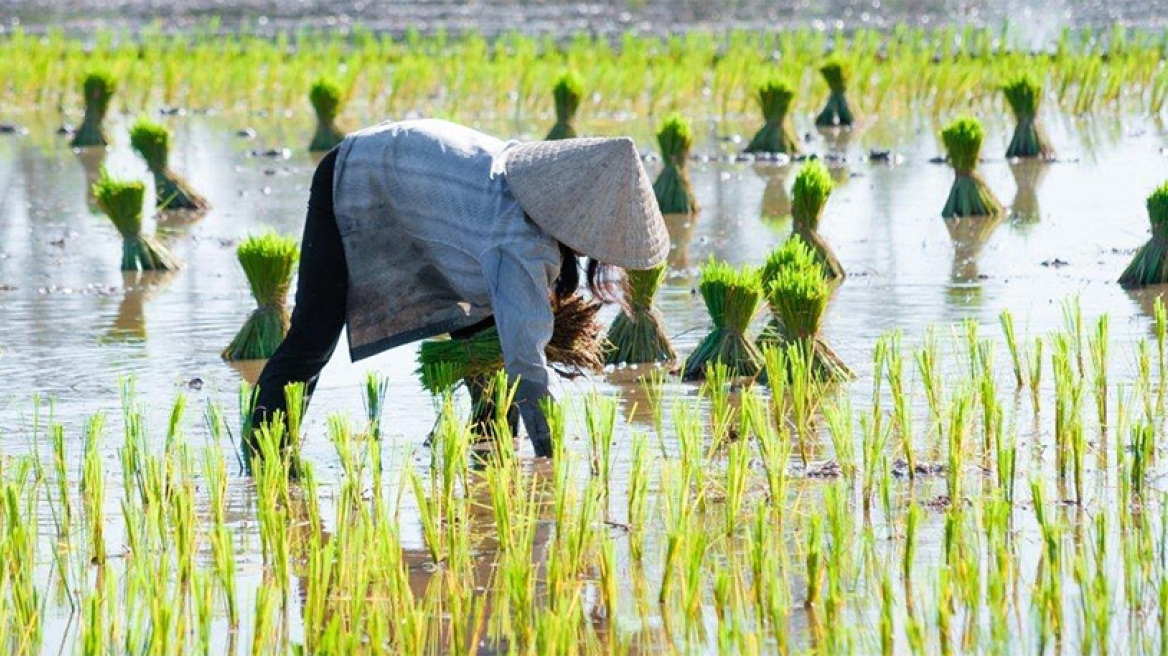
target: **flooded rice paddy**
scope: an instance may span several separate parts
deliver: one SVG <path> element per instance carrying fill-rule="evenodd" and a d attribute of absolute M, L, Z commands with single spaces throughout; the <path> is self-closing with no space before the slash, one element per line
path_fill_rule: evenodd
<path fill-rule="evenodd" d="M 527 460 L 531 446 L 518 440 L 522 480 L 568 478 L 582 509 L 566 512 L 588 528 L 586 554 L 572 554 L 555 536 L 556 510 L 539 511 L 529 550 L 539 583 L 529 646 L 499 616 L 525 617 L 500 601 L 502 561 L 486 470 L 468 473 L 461 527 L 471 544 L 461 593 L 448 592 L 450 563 L 434 566 L 424 516 L 405 472 L 430 472 L 431 451 L 422 446 L 439 413 L 415 375 L 416 345 L 353 365 L 343 344 L 323 374 L 305 421 L 302 457 L 316 474 L 317 495 L 295 483 L 290 497 L 317 499 L 324 535 L 344 535 L 349 503 L 378 498 L 392 510 L 413 594 L 426 618 L 429 650 L 447 652 L 561 651 L 700 652 L 1151 652 L 1160 648 L 1165 610 L 1160 460 L 1163 410 L 1152 409 L 1155 442 L 1138 513 L 1128 495 L 1129 433 L 1159 389 L 1155 341 L 1149 344 L 1151 373 L 1141 378 L 1139 344 L 1153 338 L 1153 307 L 1160 289 L 1128 293 L 1113 282 L 1149 234 L 1144 198 L 1168 176 L 1162 124 L 1140 117 L 1045 117 L 1060 162 L 1017 165 L 1001 158 L 1013 126 L 1005 117 L 989 117 L 982 175 L 1011 210 L 999 220 L 945 222 L 939 217 L 953 173 L 929 160 L 942 152 L 929 120 L 874 121 L 850 134 L 819 134 L 804 115 L 796 123 L 809 151 L 828 156 L 837 185 L 820 226 L 849 275 L 831 300 L 823 335 L 859 378 L 824 398 L 824 406 L 850 401 L 854 456 L 837 452 L 823 419 L 809 441 L 809 463 L 792 445 L 786 498 L 770 501 L 766 455 L 753 450 L 739 526 L 725 538 L 728 457 L 714 452 L 677 549 L 698 559 L 697 574 L 667 562 L 678 504 L 670 495 L 686 471 L 686 407 L 710 408 L 696 385 L 664 382 L 660 429 L 634 369 L 559 385 L 568 415 L 567 474 Z M 169 275 L 118 273 L 120 237 L 85 193 L 100 167 L 143 178 L 146 171 L 129 149 L 124 116 L 110 122 L 115 144 L 106 152 L 75 152 L 55 135 L 55 115 L 21 115 L 29 134 L 0 137 L 0 447 L 9 478 L 22 455 L 44 464 L 24 515 L 14 495 L 5 531 L 23 516 L 38 528 L 32 579 L 41 628 L 35 644 L 14 633 L 19 577 L 3 567 L 5 640 L 27 651 L 81 653 L 92 634 L 87 618 L 109 618 L 105 640 L 147 652 L 268 653 L 329 644 L 319 636 L 321 617 L 352 617 L 344 599 L 332 599 L 321 615 L 313 565 L 303 558 L 313 512 L 287 509 L 290 572 L 273 568 L 271 522 L 257 514 L 271 484 L 244 474 L 228 438 L 214 441 L 201 415 L 216 403 L 234 428 L 239 380 L 253 380 L 259 365 L 227 365 L 218 356 L 254 306 L 233 249 L 240 238 L 266 228 L 299 233 L 314 161 L 304 150 L 312 128 L 304 116 L 276 121 L 238 114 L 165 117 L 176 136 L 171 161 L 214 206 L 204 217 L 163 217 L 156 230 L 185 265 Z M 688 354 L 710 327 L 697 287 L 697 266 L 709 256 L 755 265 L 790 234 L 789 187 L 800 165 L 734 161 L 752 121 L 694 121 L 699 138 L 691 172 L 701 210 L 697 217 L 671 217 L 670 273 L 657 299 L 679 354 Z M 126 599 L 136 561 L 124 495 L 123 385 L 132 378 L 153 453 L 176 439 L 189 445 L 195 503 L 195 597 L 218 568 L 212 518 L 220 507 L 236 563 L 236 623 L 216 591 L 206 637 L 158 643 L 160 633 L 200 636 L 194 618 L 166 626 L 141 585 Z M 1052 332 L 1064 330 L 1076 298 L 1087 332 L 1107 313 L 1110 432 L 1099 431 L 1091 376 L 1097 364 L 1085 341 L 1078 350 L 1082 391 L 1074 410 L 1088 436 L 1085 497 L 1056 482 L 1061 393 L 1051 368 Z M 86 423 L 97 412 L 108 417 L 94 456 L 106 475 L 102 517 L 108 565 L 84 555 L 94 528 L 76 529 L 63 575 L 49 423 L 63 424 L 66 469 L 81 481 Z M 873 350 L 881 334 L 902 331 L 911 419 L 923 474 L 908 480 L 897 439 L 866 455 L 863 415 L 893 418 L 888 384 L 874 396 Z M 338 413 L 363 426 L 362 386 L 368 369 L 389 377 L 377 487 L 369 465 L 354 493 L 355 458 L 340 457 L 326 418 Z M 994 449 L 982 449 L 981 365 L 993 372 L 1003 434 L 1017 445 L 1016 499 L 1001 536 Z M 603 505 L 588 512 L 590 447 L 583 411 L 592 392 L 620 402 Z M 1037 405 L 1015 383 L 998 321 L 1010 309 L 1022 344 L 1048 339 Z M 935 326 L 944 400 L 935 418 L 911 355 Z M 646 471 L 650 513 L 635 527 L 626 513 L 637 472 L 637 434 L 648 436 L 653 462 Z M 160 599 L 183 599 L 179 554 L 161 537 L 144 539 L 158 559 L 155 574 L 174 588 Z M 755 517 L 774 531 L 769 549 L 782 556 L 751 572 Z M 543 133 L 545 118 L 478 124 L 494 134 L 530 138 Z M 378 615 L 402 611 L 378 593 L 401 595 L 381 571 L 369 575 L 370 605 Z M 992 363 L 967 364 L 967 320 L 994 342 Z M 590 133 L 632 134 L 651 152 L 651 121 L 590 125 Z M 405 648 L 396 636 L 379 645 L 377 622 L 367 618 L 346 628 L 369 638 L 351 649 Z M 221 504 L 202 466 L 204 450 L 222 455 L 226 473 Z M 960 477 L 946 474 L 960 417 L 969 451 Z M 95 611 L 79 599 L 104 585 L 119 591 L 105 611 Z M 187 399 L 181 430 L 166 433 L 177 396 Z M 1044 489 L 1046 518 L 1031 509 L 1031 479 Z M 664 604 L 657 603 L 667 570 L 680 579 Z M 915 533 L 915 555 L 901 574 L 907 530 Z M 580 605 L 551 612 L 543 604 L 557 598 L 576 598 Z M 643 530 L 644 557 L 631 556 L 632 536 Z M 827 574 L 808 565 L 818 543 Z M 872 150 L 892 150 L 892 162 L 869 161 Z M 965 481 L 960 503 L 950 498 L 954 478 Z M 569 554 L 579 569 L 554 579 Z M 994 571 L 1006 571 L 1008 591 L 996 590 Z M 579 586 L 558 597 L 552 579 Z M 820 601 L 808 584 L 824 575 Z M 775 598 L 754 604 L 756 588 Z"/>

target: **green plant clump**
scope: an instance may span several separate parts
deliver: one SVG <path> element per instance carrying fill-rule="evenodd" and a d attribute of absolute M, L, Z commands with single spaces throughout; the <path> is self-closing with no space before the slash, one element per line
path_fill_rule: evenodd
<path fill-rule="evenodd" d="M 762 354 L 747 336 L 748 327 L 760 308 L 763 297 L 760 271 L 749 266 L 737 269 L 712 257 L 701 268 L 701 279 L 699 289 L 714 325 L 713 329 L 699 344 L 687 359 L 683 368 L 683 380 L 697 380 L 704 377 L 708 364 L 723 364 L 733 376 L 755 377 L 761 370 L 763 363 Z"/>
<path fill-rule="evenodd" d="M 202 210 L 208 207 L 207 201 L 192 190 L 186 180 L 169 168 L 169 154 L 171 135 L 166 126 L 141 118 L 133 125 L 130 132 L 131 147 L 143 157 L 154 179 L 156 202 L 160 209 L 177 210 Z"/>
<path fill-rule="evenodd" d="M 846 95 L 846 90 L 850 75 L 850 67 L 842 61 L 835 59 L 831 59 L 820 68 L 820 72 L 829 85 L 830 93 L 828 100 L 825 106 L 815 119 L 816 127 L 849 127 L 853 126 L 857 118 L 850 107 Z"/>
<path fill-rule="evenodd" d="M 968 117 L 956 119 L 940 133 L 956 176 L 942 214 L 943 218 L 993 216 L 1003 212 L 1003 206 L 976 171 L 985 132 L 978 120 Z"/>
<path fill-rule="evenodd" d="M 244 272 L 257 306 L 221 356 L 227 361 L 265 359 L 271 357 L 286 335 L 290 320 L 287 304 L 287 295 L 300 254 L 298 242 L 293 238 L 271 232 L 248 237 L 237 247 L 237 257 Z"/>
<path fill-rule="evenodd" d="M 844 270 L 833 250 L 818 232 L 818 226 L 827 201 L 834 186 L 831 176 L 826 167 L 819 160 L 808 162 L 797 174 L 792 191 L 792 203 L 793 233 L 801 237 L 812 250 L 828 281 L 841 281 L 846 275 Z"/>
<path fill-rule="evenodd" d="M 610 364 L 633 364 L 672 361 L 677 357 L 663 326 L 663 318 L 653 301 L 655 295 L 666 275 L 666 266 L 662 264 L 652 269 L 627 271 L 628 287 L 628 310 L 623 310 L 614 320 L 607 333 L 607 344 L 606 361 Z"/>
<path fill-rule="evenodd" d="M 1133 259 L 1119 279 L 1119 285 L 1129 289 L 1168 282 L 1168 181 L 1152 192 L 1146 202 L 1152 231 L 1152 238 L 1137 251 Z"/>
<path fill-rule="evenodd" d="M 758 89 L 757 98 L 764 116 L 765 124 L 754 136 L 744 150 L 748 153 L 781 153 L 792 155 L 799 152 L 799 143 L 788 115 L 795 93 L 793 88 L 786 80 L 773 79 L 763 83 Z"/>
<path fill-rule="evenodd" d="M 83 122 L 74 133 L 71 143 L 71 147 L 92 147 L 108 145 L 109 141 L 103 127 L 104 118 L 108 110 L 111 99 L 117 88 L 117 83 L 110 73 L 103 71 L 94 71 L 85 76 L 82 87 L 85 109 Z"/>
<path fill-rule="evenodd" d="M 555 106 L 556 122 L 546 136 L 545 140 L 556 140 L 574 138 L 578 136 L 575 126 L 575 118 L 584 94 L 583 84 L 578 74 L 573 71 L 566 71 L 560 75 L 553 87 L 553 94 Z"/>
<path fill-rule="evenodd" d="M 336 119 L 339 114 L 343 101 L 341 88 L 336 82 L 328 78 L 320 78 L 311 86 L 309 98 L 317 118 L 318 124 L 309 148 L 310 152 L 324 152 L 332 149 L 344 139 L 345 133 L 336 125 Z"/>
<path fill-rule="evenodd" d="M 1049 160 L 1054 158 L 1055 152 L 1037 119 L 1037 115 L 1043 91 L 1042 86 L 1031 73 L 1023 73 L 1014 78 L 1003 87 L 1003 92 L 1016 119 L 1017 125 L 1011 141 L 1006 152 L 1006 158 L 1037 158 Z"/>
<path fill-rule="evenodd" d="M 663 169 L 654 183 L 653 188 L 662 214 L 691 214 L 696 212 L 698 207 L 688 172 L 687 159 L 693 144 L 693 134 L 688 122 L 678 114 L 673 114 L 666 118 L 658 132 L 657 137 L 663 161 Z"/>
<path fill-rule="evenodd" d="M 93 193 L 100 208 L 110 219 L 123 238 L 121 270 L 126 271 L 176 270 L 180 266 L 168 249 L 151 236 L 142 234 L 142 224 L 145 186 L 142 182 L 115 180 L 103 169 L 101 176 L 93 186 Z"/>

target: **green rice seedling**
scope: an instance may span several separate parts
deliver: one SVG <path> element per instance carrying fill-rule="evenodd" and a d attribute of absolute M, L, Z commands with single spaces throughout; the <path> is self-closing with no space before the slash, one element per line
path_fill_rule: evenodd
<path fill-rule="evenodd" d="M 1055 154 L 1043 129 L 1037 120 L 1038 109 L 1043 95 L 1043 86 L 1032 72 L 1021 72 L 1011 79 L 1001 88 L 1017 122 L 1014 134 L 1006 152 L 1006 158 L 1030 158 L 1053 159 Z"/>
<path fill-rule="evenodd" d="M 644 553 L 644 545 L 649 508 L 649 459 L 646 436 L 642 433 L 633 433 L 627 497 L 627 518 L 629 526 L 629 544 L 630 554 L 634 561 L 642 561 Z"/>
<path fill-rule="evenodd" d="M 389 378 L 374 371 L 367 371 L 365 379 L 363 402 L 367 421 L 367 433 L 375 440 L 380 440 L 382 435 L 381 431 L 383 411 L 389 387 Z"/>
<path fill-rule="evenodd" d="M 666 275 L 666 265 L 662 264 L 650 270 L 627 270 L 627 308 L 623 308 L 609 328 L 606 337 L 606 362 L 610 364 L 636 364 L 673 361 L 677 357 L 669 338 L 664 329 L 664 319 L 653 300 Z"/>
<path fill-rule="evenodd" d="M 583 83 L 579 75 L 573 71 L 564 71 L 557 79 L 552 89 L 555 106 L 556 122 L 546 136 L 544 140 L 556 140 L 574 138 L 578 136 L 575 124 L 576 115 L 584 94 Z"/>
<path fill-rule="evenodd" d="M 258 305 L 221 355 L 227 361 L 263 359 L 271 357 L 284 338 L 290 322 L 290 315 L 286 305 L 288 292 L 300 253 L 298 243 L 294 238 L 281 236 L 273 232 L 248 237 L 237 247 L 237 257 L 248 281 L 253 296 Z"/>
<path fill-rule="evenodd" d="M 744 150 L 748 153 L 782 153 L 790 155 L 797 154 L 800 150 L 799 142 L 789 116 L 791 105 L 795 95 L 795 90 L 787 80 L 773 78 L 761 84 L 757 89 L 756 96 L 764 117 L 765 124 L 754 136 Z"/>
<path fill-rule="evenodd" d="M 823 412 L 824 417 L 827 424 L 833 447 L 843 477 L 850 481 L 854 481 L 856 470 L 855 452 L 853 426 L 853 413 L 850 401 L 844 399 L 825 406 Z"/>
<path fill-rule="evenodd" d="M 654 427 L 663 456 L 665 455 L 664 428 L 664 386 L 667 374 L 663 368 L 653 368 L 645 375 L 640 378 L 640 386 L 648 403 Z"/>
<path fill-rule="evenodd" d="M 744 393 L 742 400 L 742 411 L 757 438 L 766 484 L 768 504 L 775 516 L 775 523 L 781 526 L 786 508 L 790 443 L 786 435 L 781 435 L 775 430 L 773 422 L 761 400 L 753 393 Z"/>
<path fill-rule="evenodd" d="M 608 491 L 611 488 L 612 456 L 613 437 L 617 413 L 617 402 L 614 398 L 594 393 L 587 400 L 585 406 L 585 415 L 590 451 L 590 467 L 592 475 L 599 478 L 601 482 L 601 492 L 606 500 Z"/>
<path fill-rule="evenodd" d="M 834 383 L 853 379 L 854 375 L 819 334 L 831 291 L 819 265 L 801 268 L 787 267 L 780 271 L 767 290 L 767 299 L 789 347 L 799 349 L 814 380 L 824 383 Z"/>
<path fill-rule="evenodd" d="M 734 376 L 754 377 L 762 370 L 762 355 L 745 333 L 760 308 L 763 294 L 758 270 L 747 266 L 739 269 L 711 257 L 702 267 L 699 288 L 714 325 L 713 329 L 699 344 L 685 361 L 682 378 L 688 381 L 700 379 L 705 374 L 708 363 L 720 363 L 726 366 Z"/>
<path fill-rule="evenodd" d="M 1158 355 L 1158 375 L 1160 383 L 1157 387 L 1157 411 L 1164 413 L 1166 393 L 1168 393 L 1168 383 L 1164 382 L 1168 379 L 1168 311 L 1161 296 L 1157 296 L 1153 304 L 1153 330 L 1155 337 Z"/>
<path fill-rule="evenodd" d="M 1146 204 L 1152 230 L 1151 239 L 1138 250 L 1130 263 L 1119 278 L 1119 284 L 1126 289 L 1136 288 L 1168 282 L 1168 182 L 1165 182 L 1148 197 Z"/>
<path fill-rule="evenodd" d="M 1017 388 L 1021 390 L 1024 386 L 1024 373 L 1022 361 L 1023 359 L 1018 343 L 1014 326 L 1013 315 L 1008 309 L 1004 309 L 999 315 L 999 321 L 1006 339 L 1007 348 L 1011 358 L 1013 372 Z"/>
<path fill-rule="evenodd" d="M 192 190 L 189 184 L 169 167 L 169 156 L 171 140 L 171 133 L 166 127 L 141 117 L 130 129 L 130 140 L 132 148 L 143 158 L 154 180 L 156 203 L 161 210 L 203 210 L 209 206 L 206 200 Z"/>
<path fill-rule="evenodd" d="M 846 275 L 834 252 L 819 233 L 818 228 L 827 201 L 834 186 L 831 176 L 826 167 L 819 160 L 806 163 L 796 176 L 792 192 L 793 200 L 792 211 L 794 231 L 811 249 L 816 259 L 823 269 L 823 274 L 831 282 L 841 282 Z"/>
<path fill-rule="evenodd" d="M 1032 407 L 1035 414 L 1039 413 L 1041 402 L 1041 388 L 1044 342 L 1041 337 L 1036 337 L 1032 343 L 1032 347 L 1028 350 L 1029 356 L 1027 372 L 1027 379 L 1029 386 Z"/>
<path fill-rule="evenodd" d="M 105 492 L 103 464 L 97 450 L 97 443 L 100 438 L 100 421 L 90 426 L 94 429 L 87 432 L 84 450 L 81 489 L 88 537 L 90 561 L 95 564 L 104 564 L 106 560 L 106 543 L 104 534 L 105 520 L 104 514 Z"/>
<path fill-rule="evenodd" d="M 915 480 L 917 463 L 913 441 L 913 422 L 911 400 L 904 381 L 904 361 L 901 348 L 901 332 L 895 331 L 884 335 L 881 339 L 887 350 L 886 365 L 886 373 L 893 402 L 893 412 L 894 424 L 900 438 L 910 480 Z"/>
<path fill-rule="evenodd" d="M 860 421 L 863 454 L 861 494 L 863 507 L 865 513 L 869 512 L 880 472 L 882 454 L 888 439 L 889 429 L 879 419 L 878 410 L 874 410 L 872 414 L 861 414 Z"/>
<path fill-rule="evenodd" d="M 993 216 L 1002 212 L 1002 206 L 976 170 L 985 133 L 979 121 L 970 117 L 962 117 L 950 124 L 942 131 L 941 136 L 948 154 L 948 159 L 955 172 L 955 180 L 942 213 L 945 219 Z"/>
<path fill-rule="evenodd" d="M 748 444 L 744 441 L 739 440 L 731 444 L 728 451 L 725 488 L 726 501 L 725 512 L 725 537 L 732 538 L 738 527 L 741 515 L 745 504 L 750 472 L 750 452 Z"/>
<path fill-rule="evenodd" d="M 332 149 L 344 139 L 345 133 L 336 125 L 336 120 L 343 105 L 343 92 L 335 80 L 325 77 L 315 80 L 310 89 L 309 98 L 317 119 L 317 126 L 312 140 L 309 146 L 310 152 L 324 152 Z"/>
<path fill-rule="evenodd" d="M 709 451 L 711 455 L 718 450 L 727 442 L 735 437 L 732 433 L 735 423 L 736 409 L 730 404 L 730 397 L 733 380 L 730 370 L 725 364 L 718 362 L 707 363 L 705 381 L 699 389 L 699 396 L 708 399 L 710 403 L 709 420 L 711 436 Z"/>
<path fill-rule="evenodd" d="M 1107 315 L 1102 315 L 1098 319 L 1094 333 L 1088 339 L 1088 346 L 1091 357 L 1096 408 L 1101 432 L 1106 435 L 1108 428 L 1108 391 L 1109 387 L 1108 372 L 1109 323 Z"/>
<path fill-rule="evenodd" d="M 82 88 L 85 107 L 85 113 L 83 121 L 74 134 L 70 145 L 75 148 L 102 146 L 108 145 L 109 141 L 104 129 L 103 122 L 113 95 L 117 89 L 117 81 L 108 71 L 95 70 L 88 73 L 83 80 Z"/>
<path fill-rule="evenodd" d="M 93 186 L 93 192 L 101 209 L 116 227 L 123 240 L 121 270 L 126 271 L 174 270 L 179 267 L 178 261 L 171 255 L 168 249 L 151 236 L 142 234 L 142 221 L 145 187 L 141 182 L 116 180 L 103 170 L 100 178 Z"/>
<path fill-rule="evenodd" d="M 663 168 L 652 186 L 662 214 L 695 214 L 699 209 L 689 176 L 687 159 L 693 145 L 693 134 L 689 123 L 678 114 L 672 114 L 665 119 L 657 133 L 657 138 L 663 162 Z"/>
<path fill-rule="evenodd" d="M 816 126 L 825 128 L 838 127 L 852 127 L 857 119 L 848 102 L 846 95 L 846 90 L 851 74 L 851 67 L 844 61 L 837 59 L 830 59 L 820 68 L 820 72 L 828 84 L 830 91 L 829 99 L 823 109 L 817 116 L 815 120 Z"/>
<path fill-rule="evenodd" d="M 822 516 L 818 513 L 810 513 L 804 525 L 804 557 L 806 577 L 806 591 L 804 606 L 809 609 L 816 607 L 820 601 L 825 559 L 823 544 Z"/>

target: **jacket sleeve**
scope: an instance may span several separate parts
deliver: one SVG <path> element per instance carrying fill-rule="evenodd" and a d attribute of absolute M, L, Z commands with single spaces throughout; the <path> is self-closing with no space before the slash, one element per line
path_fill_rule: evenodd
<path fill-rule="evenodd" d="M 482 261 L 504 357 L 504 367 L 509 377 L 519 380 L 515 400 L 537 456 L 546 457 L 551 455 L 550 430 L 539 403 L 549 395 L 549 378 L 545 349 L 553 333 L 554 317 L 549 297 L 548 268 L 542 257 L 527 258 L 506 248 L 496 248 L 488 252 Z"/>

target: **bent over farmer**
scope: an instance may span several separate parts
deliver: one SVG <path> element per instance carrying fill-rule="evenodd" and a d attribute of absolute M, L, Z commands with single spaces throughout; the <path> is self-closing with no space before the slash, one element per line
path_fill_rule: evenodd
<path fill-rule="evenodd" d="M 580 257 L 587 257 L 586 282 L 593 296 L 607 303 L 618 299 L 621 268 L 646 269 L 663 262 L 669 249 L 669 238 L 649 180 L 630 138 L 580 139 L 527 143 L 507 142 L 440 119 L 382 123 L 350 135 L 320 162 L 312 182 L 301 252 L 298 287 L 289 332 L 260 375 L 254 426 L 286 407 L 282 390 L 290 382 L 305 382 L 309 395 L 347 325 L 351 359 L 357 361 L 397 346 L 446 333 L 458 339 L 494 325 L 499 333 L 507 375 L 519 381 L 514 401 L 538 457 L 552 455 L 550 433 L 539 402 L 550 394 L 545 348 L 552 336 L 554 321 L 550 295 L 570 296 L 580 284 Z M 484 395 L 481 383 L 468 383 L 476 407 Z"/>

